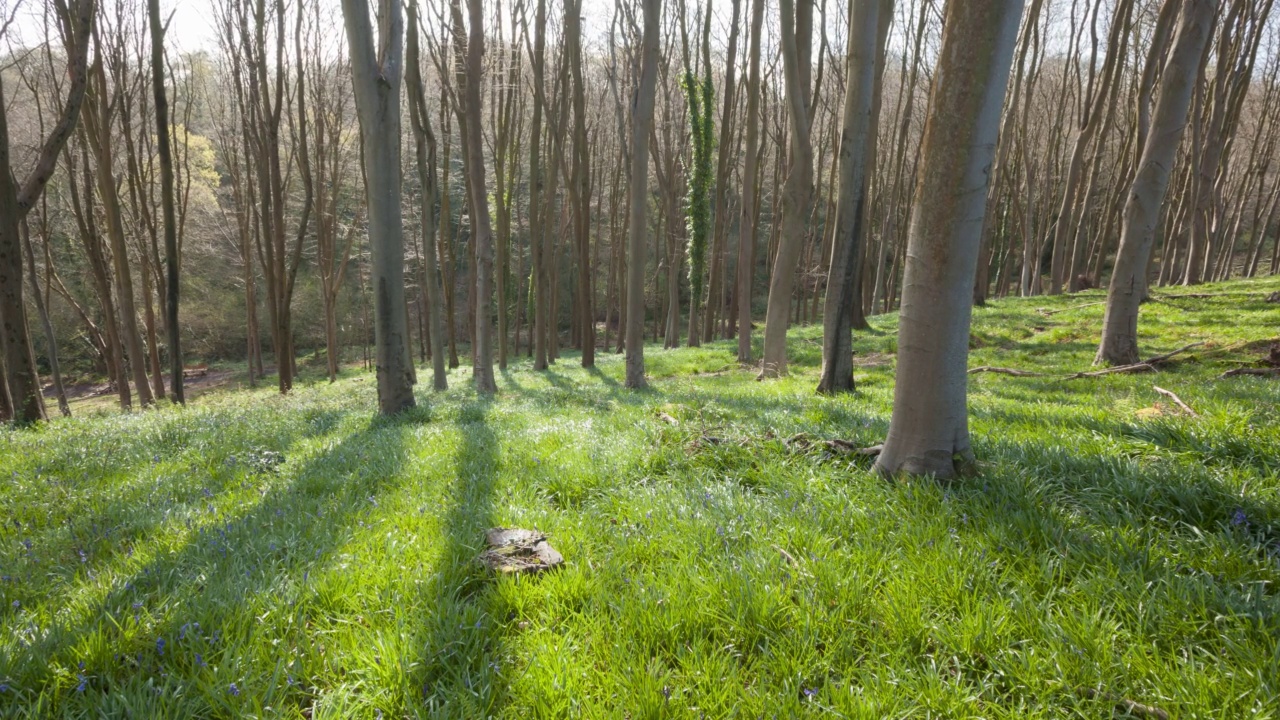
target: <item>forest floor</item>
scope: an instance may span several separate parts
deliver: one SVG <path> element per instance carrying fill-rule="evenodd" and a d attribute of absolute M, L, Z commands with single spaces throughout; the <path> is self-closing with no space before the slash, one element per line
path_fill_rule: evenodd
<path fill-rule="evenodd" d="M 498 396 L 483 400 L 470 389 L 466 368 L 451 373 L 449 392 L 434 395 L 421 368 L 417 409 L 391 421 L 375 419 L 372 375 L 350 370 L 335 384 L 306 382 L 287 398 L 269 389 L 211 392 L 189 407 L 58 419 L 36 430 L 0 430 L 0 717 L 267 717 L 312 718 L 757 717 L 1280 718 L 1280 377 L 1219 377 L 1230 369 L 1261 363 L 1280 331 L 1280 306 L 1264 302 L 1275 279 L 1180 290 L 1160 289 L 1141 312 L 1144 357 L 1203 342 L 1149 373 L 1063 379 L 1090 368 L 1102 317 L 1102 293 L 994 302 L 974 312 L 972 364 L 1042 372 L 1045 376 L 970 375 L 970 415 L 978 472 L 953 483 L 886 480 L 869 473 L 870 459 L 822 443 L 835 438 L 863 448 L 883 441 L 891 414 L 896 315 L 878 316 L 856 337 L 858 393 L 834 398 L 815 396 L 822 329 L 803 326 L 790 334 L 791 377 L 762 383 L 734 361 L 733 343 L 646 353 L 653 388 L 637 393 L 623 389 L 621 357 L 598 354 L 598 369 L 582 370 L 570 354 L 544 374 L 522 360 L 498 375 Z M 565 555 L 565 566 L 536 576 L 494 576 L 477 562 L 487 527 L 536 527 Z M 1152 387 L 1179 395 L 1194 416 Z"/>

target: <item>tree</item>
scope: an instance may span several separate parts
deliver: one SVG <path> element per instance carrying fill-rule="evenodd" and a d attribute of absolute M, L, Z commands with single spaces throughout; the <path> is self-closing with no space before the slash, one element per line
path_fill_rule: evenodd
<path fill-rule="evenodd" d="M 174 199 L 174 174 L 170 140 L 170 124 L 165 82 L 164 37 L 165 29 L 161 24 L 158 0 L 148 0 L 148 12 L 151 41 L 151 63 L 158 141 L 158 153 L 161 177 L 161 199 L 163 215 L 167 289 L 166 294 L 166 325 L 171 378 L 172 400 L 185 405 L 183 360 L 180 341 L 179 312 L 179 266 Z"/>
<path fill-rule="evenodd" d="M 365 179 L 372 264 L 374 301 L 375 360 L 380 413 L 389 416 L 414 406 L 411 351 L 407 336 L 400 181 L 400 98 L 404 28 L 399 0 L 379 0 L 377 45 L 376 50 L 367 0 L 342 0 L 351 63 L 356 106 L 364 144 Z"/>
<path fill-rule="evenodd" d="M 445 333 L 442 315 L 443 295 L 440 285 L 435 238 L 437 231 L 437 197 L 439 192 L 436 168 L 436 142 L 425 100 L 425 90 L 420 68 L 419 31 L 417 0 L 410 0 L 408 6 L 409 32 L 407 44 L 407 76 L 411 123 L 414 132 L 417 168 L 422 189 L 421 221 L 426 260 L 425 277 L 428 298 L 429 330 L 433 368 L 433 388 L 438 391 L 447 389 L 447 372 L 444 351 Z"/>
<path fill-rule="evenodd" d="M 579 334 L 582 349 L 581 362 L 582 367 L 594 367 L 595 320 L 591 279 L 589 226 L 590 216 L 590 186 L 589 182 L 585 95 L 583 79 L 581 40 L 581 0 L 565 0 L 565 40 L 572 80 L 572 100 L 574 113 L 572 163 L 572 174 L 569 187 L 570 200 L 573 206 L 574 222 L 573 231 L 578 262 L 577 313 L 580 321 Z"/>
<path fill-rule="evenodd" d="M 857 280 L 861 262 L 860 247 L 863 229 L 871 148 L 876 129 L 872 126 L 881 0 L 852 0 L 850 11 L 850 36 L 848 44 L 848 70 L 839 156 L 839 193 L 837 222 L 824 310 L 823 364 L 818 389 L 821 393 L 847 392 L 854 389 L 852 358 L 852 325 L 855 303 L 860 305 Z"/>
<path fill-rule="evenodd" d="M 756 186 L 758 171 L 761 84 L 760 76 L 761 43 L 764 0 L 752 0 L 751 34 L 749 44 L 746 117 L 744 122 L 746 137 L 741 226 L 737 272 L 738 358 L 739 363 L 750 363 L 752 359 L 752 334 L 751 301 L 755 259 L 755 230 Z"/>
<path fill-rule="evenodd" d="M 5 395 L 4 405 L 16 424 L 26 424 L 46 420 L 46 414 L 34 360 L 23 297 L 23 254 L 19 224 L 38 200 L 55 169 L 58 157 L 75 128 L 86 92 L 89 41 L 93 31 L 94 0 L 54 0 L 66 45 L 68 85 L 67 96 L 56 124 L 42 143 L 33 166 L 21 183 L 17 183 L 10 156 L 8 123 L 4 102 L 0 100 L 0 355 L 4 372 L 0 384 L 0 395 Z M 0 82 L 0 98 L 4 97 L 3 86 Z"/>
<path fill-rule="evenodd" d="M 893 414 L 888 436 L 875 466 L 879 472 L 952 477 L 957 473 L 956 460 L 971 460 L 966 401 L 967 361 L 973 285 L 986 202 L 986 191 L 1023 0 L 994 0 L 982 3 L 952 0 L 946 4 L 941 48 L 928 111 L 921 154 L 922 169 L 909 233 L 900 322 Z"/>
<path fill-rule="evenodd" d="M 812 3 L 805 0 L 796 5 L 795 0 L 780 0 L 781 28 L 781 46 L 790 130 L 790 145 L 792 165 L 783 189 L 783 207 L 782 226 L 770 285 L 766 319 L 762 377 L 777 377 L 786 373 L 786 339 L 797 265 L 811 210 L 813 191 L 813 158 L 810 134 L 810 106 L 809 73 L 812 27 Z"/>
<path fill-rule="evenodd" d="M 459 117 L 462 121 L 463 147 L 466 157 L 466 176 L 471 210 L 472 242 L 475 254 L 474 281 L 475 301 L 474 305 L 475 339 L 473 350 L 474 380 L 478 392 L 489 394 L 496 392 L 492 355 L 491 302 L 494 256 L 484 162 L 482 136 L 479 120 L 482 116 L 481 85 L 484 49 L 483 0 L 468 0 L 469 35 L 466 42 L 465 81 Z M 460 36 L 462 25 L 457 0 L 452 3 L 456 31 Z"/>
<path fill-rule="evenodd" d="M 1150 254 L 1176 154 L 1183 136 L 1201 58 L 1214 23 L 1215 0 L 1165 0 L 1167 4 L 1179 4 L 1181 8 L 1173 45 L 1160 76 L 1159 92 L 1135 176 L 1129 190 L 1119 248 L 1109 287 L 1101 341 L 1096 358 L 1097 363 L 1124 364 L 1138 362 L 1137 325 L 1139 307 L 1146 294 Z M 1161 47 L 1153 46 L 1152 53 L 1161 52 Z"/>
<path fill-rule="evenodd" d="M 626 332 L 626 387 L 638 389 L 646 386 L 644 363 L 644 296 L 645 242 L 647 231 L 648 140 L 653 124 L 659 44 L 659 18 L 661 11 L 661 0 L 643 0 L 643 30 L 640 77 L 631 102 L 632 117 L 629 192 L 630 211 L 628 237 L 627 317 Z"/>

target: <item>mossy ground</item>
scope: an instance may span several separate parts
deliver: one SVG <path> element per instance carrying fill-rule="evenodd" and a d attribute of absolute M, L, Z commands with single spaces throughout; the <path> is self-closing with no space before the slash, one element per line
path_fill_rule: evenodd
<path fill-rule="evenodd" d="M 1101 323 L 1101 293 L 995 302 L 974 312 L 972 363 L 1050 372 L 1054 377 L 970 376 L 970 411 L 978 473 L 953 483 L 888 481 L 869 473 L 869 459 L 835 457 L 785 441 L 799 433 L 871 445 L 883 440 L 891 410 L 896 316 L 880 316 L 856 340 L 858 393 L 834 398 L 814 395 L 822 331 L 809 326 L 790 333 L 791 377 L 762 383 L 735 363 L 732 342 L 671 351 L 647 348 L 652 389 L 625 391 L 621 358 L 605 353 L 588 372 L 568 354 L 548 373 L 534 373 L 523 359 L 501 374 L 496 398 L 478 398 L 460 369 L 443 395 L 419 387 L 419 409 L 393 420 L 375 420 L 372 376 L 350 370 L 335 384 L 316 381 L 282 398 L 269 389 L 206 394 L 189 408 L 77 417 L 30 430 L 0 430 L 0 717 L 629 717 L 964 717 L 1009 718 L 1111 717 L 1122 698 L 1160 708 L 1179 718 L 1280 717 L 1280 380 L 1218 375 L 1261 354 L 1280 330 L 1280 309 L 1262 301 L 1276 284 L 1257 280 L 1196 289 L 1215 298 L 1177 298 L 1165 290 L 1142 310 L 1144 355 L 1206 341 L 1159 372 L 1064 381 L 1055 377 L 1089 368 Z M 476 561 L 486 528 L 497 525 L 538 528 L 566 555 L 566 567 L 538 577 L 491 577 Z M 1177 414 L 1153 383 L 1178 393 L 1200 416 Z"/>

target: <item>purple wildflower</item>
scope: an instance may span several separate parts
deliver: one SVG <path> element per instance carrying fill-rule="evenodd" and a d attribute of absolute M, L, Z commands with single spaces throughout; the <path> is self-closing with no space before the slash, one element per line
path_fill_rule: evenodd
<path fill-rule="evenodd" d="M 1231 524 L 1238 527 L 1241 526 L 1246 525 L 1248 521 L 1245 513 L 1242 508 L 1237 508 L 1234 512 L 1231 519 Z"/>
<path fill-rule="evenodd" d="M 234 682 L 229 685 L 229 692 L 234 696 L 238 696 L 240 693 L 238 686 Z"/>

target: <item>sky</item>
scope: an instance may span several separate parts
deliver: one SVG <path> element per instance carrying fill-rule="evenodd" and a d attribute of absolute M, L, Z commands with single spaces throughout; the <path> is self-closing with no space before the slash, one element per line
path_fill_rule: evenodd
<path fill-rule="evenodd" d="M 172 48 L 181 54 L 202 50 L 214 51 L 217 47 L 214 6 L 215 0 L 160 0 L 161 14 L 173 13 L 167 40 Z M 45 5 L 52 0 L 0 0 L 0 14 L 7 18 L 12 16 L 16 19 L 7 32 L 4 41 L 15 46 L 31 45 L 42 41 L 44 37 L 43 17 Z M 614 0 L 582 0 L 586 36 L 593 37 L 607 30 L 614 8 Z M 335 17 L 340 17 L 340 0 L 320 0 L 331 8 Z M 492 12 L 494 0 L 486 0 L 486 14 Z M 549 0 L 548 11 L 555 12 L 552 7 L 559 7 L 559 2 Z M 142 0 L 137 0 L 140 10 L 146 7 Z M 509 7 L 510 0 L 505 0 L 504 7 Z M 377 0 L 370 0 L 371 7 Z M 427 4 L 433 0 L 422 0 Z M 622 0 L 629 3 L 636 0 Z"/>

